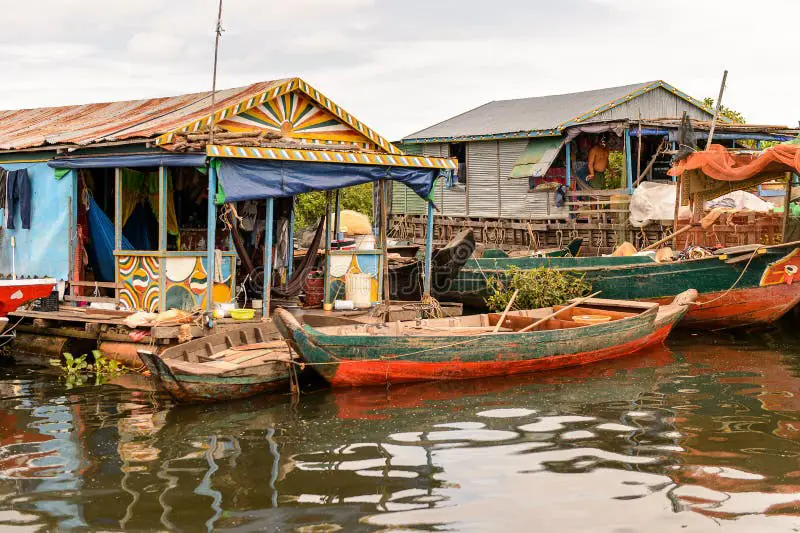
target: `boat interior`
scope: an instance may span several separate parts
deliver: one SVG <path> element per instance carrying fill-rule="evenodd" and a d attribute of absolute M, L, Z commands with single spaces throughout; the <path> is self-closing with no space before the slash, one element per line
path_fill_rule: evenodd
<path fill-rule="evenodd" d="M 205 372 L 212 373 L 226 372 L 256 366 L 273 361 L 289 361 L 291 356 L 288 346 L 272 328 L 268 329 L 262 325 L 255 325 L 226 333 L 214 335 L 182 344 L 166 350 L 160 356 L 171 368 L 188 371 L 191 366 L 191 373 Z"/>
<path fill-rule="evenodd" d="M 462 336 L 529 331 L 542 331 L 575 328 L 629 318 L 659 308 L 658 304 L 643 302 L 625 302 L 597 299 L 590 299 L 578 306 L 567 309 L 554 317 L 549 316 L 569 306 L 565 305 L 531 310 L 511 311 L 507 313 L 500 328 L 495 329 L 503 313 L 494 313 L 434 319 L 425 319 L 413 321 L 398 321 L 381 324 L 348 325 L 327 327 L 316 329 L 321 333 L 334 336 L 443 336 Z"/>

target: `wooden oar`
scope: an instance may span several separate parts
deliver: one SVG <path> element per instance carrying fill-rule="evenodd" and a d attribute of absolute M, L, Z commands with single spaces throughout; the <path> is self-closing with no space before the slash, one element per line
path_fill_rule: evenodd
<path fill-rule="evenodd" d="M 573 308 L 598 295 L 603 291 L 598 291 L 583 298 L 577 300 L 571 304 L 558 310 L 543 318 L 533 323 L 518 331 L 517 333 L 526 332 L 543 323 L 550 319 L 554 318 L 558 315 L 569 309 Z"/>
<path fill-rule="evenodd" d="M 519 290 L 520 289 L 516 289 L 512 295 L 506 307 L 499 320 L 492 331 L 492 333 L 497 333 L 500 329 L 505 319 L 507 314 L 511 308 L 518 294 Z"/>

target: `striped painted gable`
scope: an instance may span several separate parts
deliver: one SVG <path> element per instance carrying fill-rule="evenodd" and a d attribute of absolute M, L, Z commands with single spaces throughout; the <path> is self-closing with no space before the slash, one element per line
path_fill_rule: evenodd
<path fill-rule="evenodd" d="M 269 131 L 310 144 L 351 144 L 361 148 L 395 154 L 403 154 L 398 148 L 300 78 L 291 78 L 269 87 L 268 89 L 216 110 L 213 114 L 195 120 L 157 138 L 155 144 L 167 147 L 175 141 L 175 134 L 205 131 L 213 124 L 231 132 Z"/>

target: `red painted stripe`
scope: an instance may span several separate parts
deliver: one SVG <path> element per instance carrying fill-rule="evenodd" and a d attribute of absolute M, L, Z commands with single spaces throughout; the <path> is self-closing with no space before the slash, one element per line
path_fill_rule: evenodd
<path fill-rule="evenodd" d="M 771 323 L 780 318 L 800 302 L 800 282 L 791 284 L 783 284 L 733 290 L 723 296 L 724 292 L 704 293 L 699 296 L 698 303 L 711 302 L 707 305 L 692 305 L 680 325 L 690 327 L 727 328 Z M 668 297 L 649 300 L 662 304 L 670 303 L 674 297 Z"/>
<path fill-rule="evenodd" d="M 0 286 L 0 316 L 5 316 L 9 313 L 14 311 L 23 304 L 37 298 L 41 298 L 50 295 L 54 287 L 54 283 L 44 283 L 40 284 L 22 285 L 5 284 Z"/>
<path fill-rule="evenodd" d="M 618 346 L 612 346 L 598 350 L 529 360 L 511 361 L 462 362 L 458 361 L 438 362 L 420 362 L 396 360 L 384 361 L 344 362 L 338 366 L 330 382 L 333 387 L 350 387 L 432 380 L 449 380 L 511 375 L 551 370 L 566 367 L 583 365 L 626 356 L 650 346 L 662 343 L 672 329 L 671 323 L 646 336 Z"/>

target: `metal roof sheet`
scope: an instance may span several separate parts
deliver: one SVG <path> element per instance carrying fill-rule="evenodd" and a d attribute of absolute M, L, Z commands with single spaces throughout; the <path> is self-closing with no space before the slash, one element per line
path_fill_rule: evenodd
<path fill-rule="evenodd" d="M 211 113 L 211 91 L 173 96 L 138 100 L 19 110 L 0 111 L 0 150 L 14 150 L 51 145 L 75 144 L 80 145 L 134 139 L 150 139 L 178 128 Z M 247 86 L 216 91 L 215 110 L 230 105 L 283 83 L 288 80 L 276 80 L 255 83 Z"/>
<path fill-rule="evenodd" d="M 660 80 L 648 82 L 565 94 L 497 101 L 493 101 L 429 127 L 404 137 L 403 141 L 427 139 L 489 136 L 521 132 L 550 131 L 556 136 L 565 125 L 582 120 L 587 120 L 594 114 L 654 89 L 661 87 L 699 107 L 705 109 L 701 103 Z"/>

